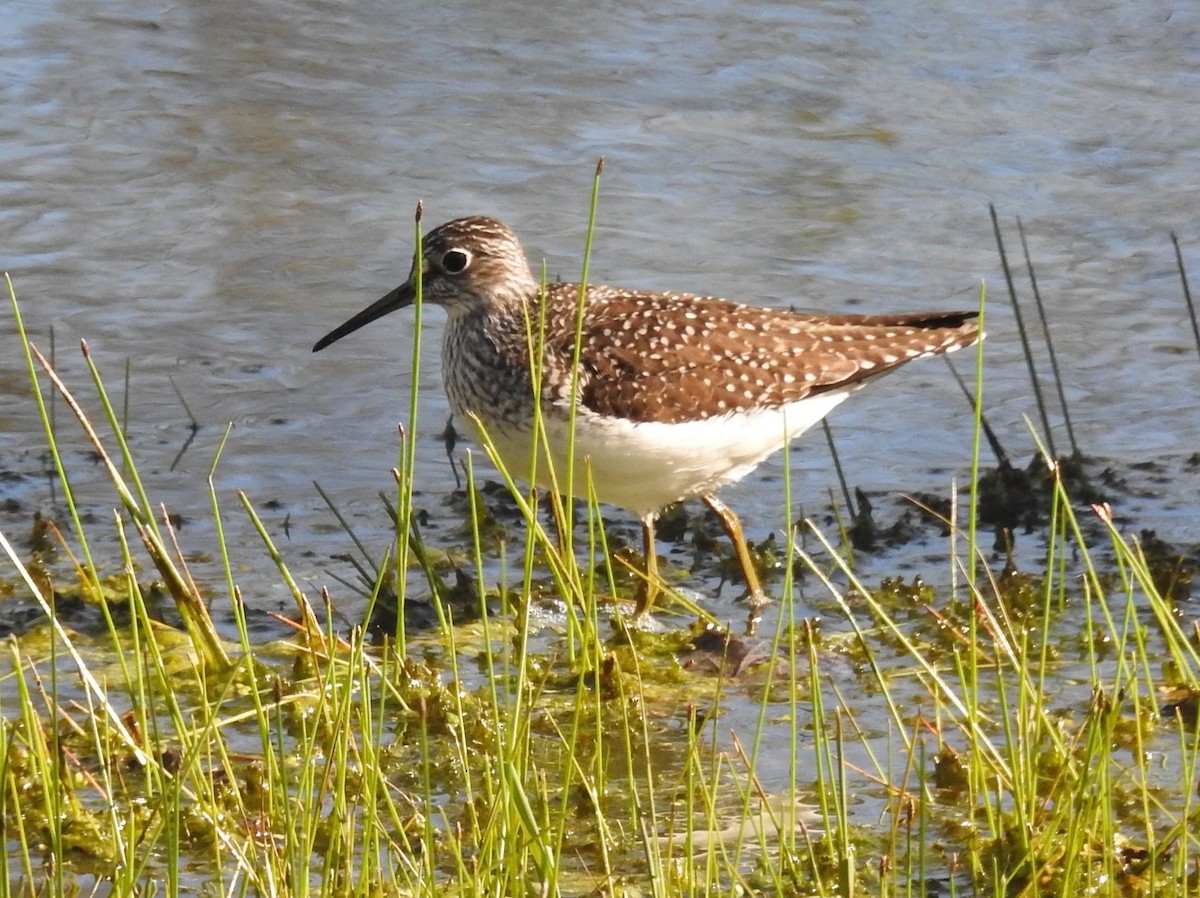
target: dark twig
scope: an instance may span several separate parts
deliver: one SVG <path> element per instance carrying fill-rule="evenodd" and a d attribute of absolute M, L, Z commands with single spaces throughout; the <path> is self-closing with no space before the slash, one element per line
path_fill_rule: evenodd
<path fill-rule="evenodd" d="M 1079 449 L 1075 437 L 1063 386 L 1061 374 L 1050 333 L 1044 305 L 1038 286 L 1034 268 L 1029 251 L 1022 222 L 1018 216 L 1017 226 L 1028 273 L 1043 334 L 1048 351 L 1048 355 L 1069 441 L 1071 445 L 1073 456 L 1079 456 Z"/>
<path fill-rule="evenodd" d="M 1173 244 L 1179 273 L 1184 294 L 1185 301 L 1187 305 L 1194 336 L 1197 346 L 1198 352 L 1200 352 L 1200 324 L 1198 324 L 1196 310 L 1190 290 L 1189 284 L 1178 238 L 1173 231 L 1170 236 Z"/>
<path fill-rule="evenodd" d="M 999 465 L 1005 468 L 1011 467 L 1010 462 L 995 432 L 981 413 L 980 422 L 986 439 Z M 974 409 L 976 400 L 973 394 L 948 357 L 942 357 L 969 403 L 971 408 Z"/>
<path fill-rule="evenodd" d="M 1052 457 L 1057 457 L 1044 399 L 1032 354 L 1031 349 L 1016 293 L 1013 279 L 1009 265 L 994 204 L 989 204 L 989 209 L 1003 270 L 1021 341 L 1025 358 L 1041 420 L 1044 434 Z"/>
<path fill-rule="evenodd" d="M 821 422 L 830 451 L 846 506 L 852 518 L 856 515 L 855 506 L 851 499 L 848 486 L 835 444 L 830 426 L 824 417 Z"/>
<path fill-rule="evenodd" d="M 172 377 L 168 376 L 168 380 L 189 419 L 189 434 L 185 441 L 170 465 L 170 470 L 173 471 L 191 446 L 200 428 L 199 424 L 187 403 L 180 389 Z M 123 428 L 127 426 L 127 408 L 126 410 L 126 420 L 123 424 Z M 126 398 L 129 394 L 127 380 L 126 389 Z"/>

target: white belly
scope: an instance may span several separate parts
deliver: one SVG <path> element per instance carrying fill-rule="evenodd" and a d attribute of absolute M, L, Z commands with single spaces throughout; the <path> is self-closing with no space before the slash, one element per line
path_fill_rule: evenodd
<path fill-rule="evenodd" d="M 848 396 L 850 391 L 826 393 L 776 410 L 756 410 L 678 424 L 634 423 L 627 420 L 600 418 L 581 409 L 576 420 L 572 497 L 588 498 L 588 476 L 596 496 L 602 502 L 626 509 L 643 518 L 672 503 L 707 493 L 747 476 L 759 463 L 819 421 Z M 566 421 L 553 416 L 544 421 L 550 453 L 549 465 L 544 452 L 540 452 L 532 480 L 541 488 L 565 490 L 568 427 Z M 530 482 L 531 448 L 529 430 L 489 426 L 484 418 L 484 429 L 509 474 L 519 481 Z"/>

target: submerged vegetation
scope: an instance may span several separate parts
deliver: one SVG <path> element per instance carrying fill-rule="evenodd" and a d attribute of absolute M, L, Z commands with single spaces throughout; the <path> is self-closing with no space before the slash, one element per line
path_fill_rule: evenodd
<path fill-rule="evenodd" d="M 503 895 L 698 894 L 1191 895 L 1200 885 L 1200 629 L 1186 614 L 1191 562 L 1152 534 L 1124 533 L 1074 458 L 1060 463 L 1048 448 L 1028 470 L 978 468 L 984 425 L 976 407 L 976 464 L 969 491 L 921 502 L 944 536 L 946 575 L 935 584 L 893 577 L 862 583 L 851 554 L 903 536 L 904 527 L 877 525 L 864 495 L 827 529 L 806 521 L 758 553 L 779 603 L 754 637 L 730 634 L 679 593 L 659 632 L 625 626 L 636 578 L 590 504 L 565 539 L 550 535 L 536 498 L 510 478 L 498 498 L 483 489 L 467 459 L 461 562 L 453 566 L 425 543 L 412 499 L 412 443 L 403 441 L 394 513 L 399 540 L 382 560 L 362 551 L 368 608 L 360 627 L 339 626 L 329 593 L 307 594 L 291 575 L 246 496 L 237 496 L 294 601 L 292 639 L 254 642 L 222 534 L 223 507 L 210 471 L 208 487 L 226 598 L 194 583 L 170 518 L 145 492 L 101 373 L 84 351 L 102 427 L 25 336 L 15 296 L 11 301 L 63 498 L 63 521 L 37 521 L 23 552 L 0 533 L 6 565 L 0 601 L 31 601 L 38 611 L 9 643 L 0 713 L 4 752 L 0 804 L 8 854 L 3 894 Z M 52 392 L 64 400 L 111 481 L 119 507 L 111 523 L 83 519 L 45 402 Z M 1004 563 L 1004 532 L 1035 528 L 1044 538 L 1044 565 L 1032 572 Z M 113 526 L 121 557 L 95 559 L 90 536 Z M 819 617 L 795 611 L 800 578 Z M 66 572 L 42 562 L 49 546 L 70 562 Z M 88 608 L 98 624 L 76 626 L 78 608 Z"/>

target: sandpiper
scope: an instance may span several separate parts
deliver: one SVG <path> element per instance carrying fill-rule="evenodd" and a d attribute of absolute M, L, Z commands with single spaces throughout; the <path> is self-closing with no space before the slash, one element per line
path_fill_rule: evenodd
<path fill-rule="evenodd" d="M 562 488 L 573 417 L 574 497 L 587 497 L 589 480 L 598 500 L 637 514 L 643 528 L 645 573 L 637 594 L 636 615 L 648 613 L 658 589 L 654 528 L 658 512 L 673 503 L 698 496 L 715 512 L 733 543 L 752 603 L 766 601 L 737 516 L 715 497 L 716 489 L 739 480 L 871 380 L 910 361 L 959 349 L 980 339 L 975 311 L 862 315 L 811 315 L 760 308 L 713 297 L 569 283 L 541 284 L 534 276 L 515 233 L 497 219 L 469 216 L 439 226 L 425 237 L 406 281 L 314 344 L 314 353 L 383 315 L 414 303 L 419 269 L 424 301 L 443 307 L 448 315 L 442 350 L 443 381 L 455 416 L 483 430 L 507 469 L 517 477 L 530 470 L 536 402 L 545 436 L 533 479 L 540 488 Z"/>

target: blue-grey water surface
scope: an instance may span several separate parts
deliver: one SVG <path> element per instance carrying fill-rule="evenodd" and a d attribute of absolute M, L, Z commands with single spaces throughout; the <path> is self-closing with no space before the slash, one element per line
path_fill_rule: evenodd
<path fill-rule="evenodd" d="M 872 311 L 973 307 L 986 280 L 989 312 L 985 397 L 989 419 L 1020 464 L 1034 452 L 1024 418 L 1035 413 L 987 212 L 997 205 L 1026 301 L 1014 218 L 1025 221 L 1082 450 L 1118 465 L 1185 457 L 1197 449 L 1200 372 L 1168 233 L 1177 231 L 1186 258 L 1200 259 L 1200 7 L 1190 3 L 1072 0 L 1062 3 L 671 2 L 603 4 L 459 0 L 444 2 L 8 2 L 0 50 L 0 267 L 11 273 L 29 331 L 44 350 L 53 327 L 61 370 L 86 395 L 77 341 L 86 339 L 117 397 L 130 359 L 129 435 L 151 495 L 187 519 L 180 538 L 191 552 L 213 551 L 205 477 L 227 421 L 235 426 L 216 475 L 240 583 L 251 608 L 291 607 L 233 495 L 243 489 L 257 503 L 295 575 L 313 586 L 351 570 L 331 556 L 351 550 L 310 484 L 318 479 L 380 553 L 389 531 L 376 493 L 393 490 L 397 422 L 406 416 L 412 313 L 398 314 L 313 356 L 314 340 L 403 279 L 411 259 L 413 207 L 423 199 L 427 224 L 478 212 L 508 221 L 552 276 L 579 276 L 593 166 L 605 156 L 592 280 L 700 292 L 782 307 Z M 877 384 L 835 413 L 833 425 L 849 480 L 878 495 L 918 489 L 944 494 L 966 479 L 972 433 L 967 406 L 942 363 L 923 363 Z M 42 440 L 9 316 L 0 317 L 0 451 L 5 471 L 37 472 Z M 418 486 L 435 512 L 454 481 L 438 438 L 448 411 L 438 381 L 439 312 L 427 310 Z M 779 458 L 726 495 L 757 539 L 784 524 Z M 1135 526 L 1166 527 L 1174 539 L 1199 541 L 1194 480 L 1170 483 L 1171 502 L 1124 508 Z M 792 453 L 792 491 L 807 508 L 822 508 L 835 481 L 824 440 L 814 433 Z M 70 459 L 85 506 L 104 515 L 114 498 L 79 441 Z M 945 543 L 935 540 L 880 559 L 877 570 L 948 571 Z M 20 507 L 4 525 L 19 529 L 51 496 L 44 480 L 22 476 L 0 487 Z M 172 379 L 202 427 L 172 470 L 190 430 Z M 356 599 L 331 583 L 352 620 Z M 713 604 L 719 616 L 741 616 L 728 602 Z M 196 566 L 219 589 L 215 565 Z M 74 433 L 59 404 L 60 430 Z M 1067 450 L 1057 413 L 1055 439 Z"/>

